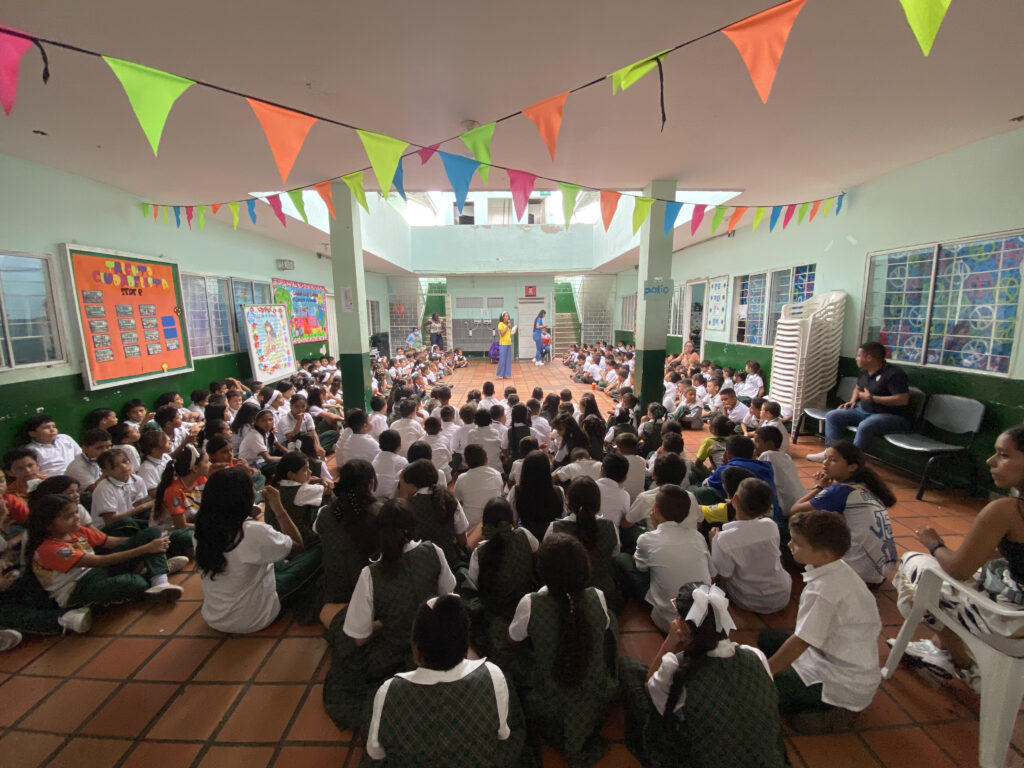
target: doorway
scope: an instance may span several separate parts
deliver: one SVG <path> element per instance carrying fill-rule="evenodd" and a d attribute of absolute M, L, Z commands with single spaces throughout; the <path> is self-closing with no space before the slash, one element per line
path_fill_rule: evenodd
<path fill-rule="evenodd" d="M 533 338 L 533 321 L 542 309 L 548 311 L 545 320 L 551 325 L 551 312 L 545 297 L 533 297 L 529 298 L 519 298 L 517 302 L 516 313 L 513 323 L 518 325 L 518 338 L 517 359 L 534 359 L 536 351 L 536 347 Z"/>
<path fill-rule="evenodd" d="M 702 359 L 704 358 L 703 337 L 706 298 L 708 289 L 708 279 L 702 279 L 687 282 L 684 293 L 683 330 L 683 341 L 691 340 Z"/>

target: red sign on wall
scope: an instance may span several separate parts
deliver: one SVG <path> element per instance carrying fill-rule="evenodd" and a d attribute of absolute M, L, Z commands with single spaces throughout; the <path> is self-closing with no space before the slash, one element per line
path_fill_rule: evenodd
<path fill-rule="evenodd" d="M 525 286 L 525 297 L 529 298 L 530 297 L 536 297 L 537 294 L 535 285 L 531 286 Z"/>

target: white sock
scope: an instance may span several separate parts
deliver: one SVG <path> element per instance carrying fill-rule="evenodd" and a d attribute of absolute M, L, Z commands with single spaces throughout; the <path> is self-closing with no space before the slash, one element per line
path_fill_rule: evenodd
<path fill-rule="evenodd" d="M 168 583 L 168 578 L 167 574 L 161 574 L 157 575 L 153 575 L 150 580 L 151 587 L 156 587 Z"/>

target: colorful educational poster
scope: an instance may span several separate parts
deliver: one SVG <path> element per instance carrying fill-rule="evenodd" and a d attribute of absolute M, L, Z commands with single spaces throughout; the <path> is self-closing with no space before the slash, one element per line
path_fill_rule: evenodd
<path fill-rule="evenodd" d="M 294 344 L 327 340 L 326 288 L 322 286 L 277 279 L 272 280 L 274 301 L 286 307 L 290 321 L 291 339 Z"/>
<path fill-rule="evenodd" d="M 289 333 L 290 324 L 287 309 L 283 304 L 272 305 L 243 305 L 242 310 L 244 321 L 244 328 L 254 379 L 265 383 L 284 378 L 294 373 L 297 369 L 292 342 Z"/>
<path fill-rule="evenodd" d="M 84 357 L 83 377 L 86 387 L 92 390 L 193 370 L 182 309 L 183 303 L 177 265 L 120 252 L 66 244 L 67 261 L 75 298 L 76 316 Z M 140 343 L 139 328 L 150 328 L 153 332 L 146 335 L 145 355 Z"/>
<path fill-rule="evenodd" d="M 725 331 L 728 312 L 728 292 L 730 279 L 728 275 L 710 279 L 709 284 L 708 295 L 706 303 L 706 329 L 710 331 Z"/>

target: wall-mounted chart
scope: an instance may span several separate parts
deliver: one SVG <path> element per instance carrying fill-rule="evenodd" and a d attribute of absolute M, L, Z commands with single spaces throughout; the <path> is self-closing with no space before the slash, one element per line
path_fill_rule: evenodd
<path fill-rule="evenodd" d="M 710 279 L 709 284 L 708 295 L 706 303 L 706 329 L 710 331 L 725 331 L 728 309 L 728 292 L 730 279 L 728 275 Z"/>
<path fill-rule="evenodd" d="M 294 344 L 328 340 L 327 326 L 326 291 L 325 286 L 275 279 L 272 282 L 274 301 L 285 306 L 290 320 L 291 339 Z"/>

